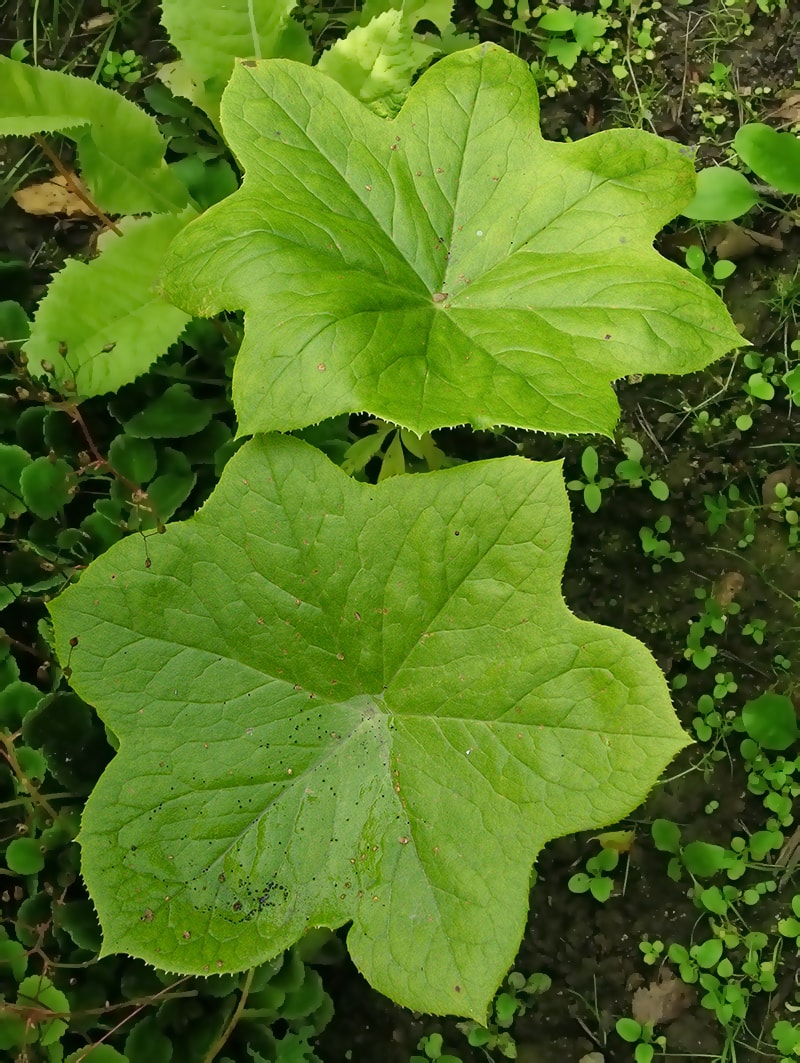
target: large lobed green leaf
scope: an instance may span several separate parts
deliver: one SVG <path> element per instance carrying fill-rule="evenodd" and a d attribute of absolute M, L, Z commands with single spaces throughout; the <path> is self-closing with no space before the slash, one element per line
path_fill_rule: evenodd
<path fill-rule="evenodd" d="M 179 214 L 168 214 L 139 219 L 127 218 L 120 223 L 122 235 L 107 232 L 99 240 L 100 255 L 89 263 L 71 260 L 54 278 L 34 317 L 30 337 L 24 347 L 33 375 L 44 374 L 43 362 L 53 366 L 48 371 L 61 391 L 78 399 L 113 392 L 142 374 L 177 340 L 190 318 L 184 312 L 164 300 L 155 289 L 164 254 L 173 238 L 197 212 L 189 208 Z"/>
<path fill-rule="evenodd" d="M 116 92 L 83 78 L 30 66 L 0 56 L 0 136 L 29 136 L 40 133 L 61 133 L 76 142 L 81 174 L 96 204 L 107 212 L 115 214 L 163 213 L 180 210 L 189 201 L 186 189 L 167 167 L 164 160 L 165 144 L 152 117 Z"/>
<path fill-rule="evenodd" d="M 376 487 L 353 481 L 319 452 L 292 437 L 258 437 L 231 459 L 213 496 L 195 517 L 147 540 L 130 537 L 94 561 L 78 583 L 51 603 L 59 657 L 70 665 L 75 688 L 120 739 L 119 752 L 88 801 L 82 827 L 83 872 L 104 929 L 104 952 L 127 951 L 167 970 L 204 973 L 245 969 L 288 947 L 308 926 L 353 924 L 347 941 L 354 960 L 376 988 L 410 1008 L 484 1018 L 493 993 L 514 958 L 525 923 L 532 861 L 548 838 L 615 821 L 638 803 L 686 740 L 672 711 L 665 681 L 646 648 L 623 633 L 574 618 L 561 597 L 560 582 L 569 540 L 569 510 L 558 463 L 536 464 L 514 457 L 388 481 Z"/>
<path fill-rule="evenodd" d="M 619 412 L 610 382 L 630 372 L 683 373 L 702 368 L 740 341 L 723 305 L 706 284 L 656 254 L 652 238 L 692 197 L 695 171 L 684 148 L 637 130 L 610 131 L 570 145 L 544 142 L 539 131 L 536 87 L 526 63 L 491 45 L 445 57 L 418 80 L 396 120 L 381 120 L 323 74 L 290 62 L 243 63 L 236 69 L 223 99 L 222 118 L 227 138 L 247 171 L 242 189 L 189 226 L 171 247 L 164 288 L 179 305 L 199 315 L 244 308 L 247 334 L 234 373 L 234 399 L 243 432 L 295 428 L 344 411 L 365 411 L 421 432 L 465 422 L 567 432 L 610 432 Z"/>

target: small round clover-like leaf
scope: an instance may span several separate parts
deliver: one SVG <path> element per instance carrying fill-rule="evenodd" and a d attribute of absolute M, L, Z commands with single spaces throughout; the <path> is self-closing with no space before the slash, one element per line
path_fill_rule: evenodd
<path fill-rule="evenodd" d="M 448 55 L 418 79 L 396 119 L 380 119 L 338 84 L 316 70 L 284 60 L 239 63 L 223 98 L 221 116 L 228 142 L 246 172 L 242 188 L 189 225 L 169 248 L 163 281 L 167 296 L 194 315 L 244 308 L 247 332 L 234 370 L 233 395 L 242 433 L 294 429 L 342 412 L 367 411 L 418 433 L 466 422 L 481 427 L 502 424 L 547 431 L 611 433 L 619 411 L 610 382 L 629 373 L 686 373 L 703 367 L 742 342 L 721 302 L 709 286 L 655 252 L 653 237 L 692 198 L 695 177 L 690 157 L 680 146 L 635 129 L 604 132 L 572 144 L 546 143 L 540 134 L 537 89 L 527 64 L 493 45 Z"/>
<path fill-rule="evenodd" d="M 645 646 L 621 632 L 574 618 L 559 590 L 570 534 L 569 509 L 559 463 L 538 464 L 516 457 L 480 462 L 433 474 L 397 477 L 375 486 L 351 480 L 321 453 L 293 437 L 256 437 L 231 458 L 212 497 L 194 517 L 146 540 L 129 536 L 93 562 L 77 583 L 51 603 L 59 657 L 70 662 L 73 684 L 119 738 L 119 751 L 89 798 L 81 828 L 83 872 L 104 932 L 104 952 L 126 951 L 170 971 L 213 973 L 250 968 L 281 952 L 311 927 L 353 924 L 347 941 L 354 960 L 375 988 L 417 1010 L 485 1017 L 491 998 L 514 958 L 524 928 L 532 861 L 548 838 L 617 821 L 641 800 L 686 739 L 673 713 L 665 681 Z"/>
<path fill-rule="evenodd" d="M 72 498 L 76 489 L 77 477 L 71 466 L 61 458 L 39 457 L 23 470 L 20 479 L 21 491 L 27 507 L 37 516 L 43 519 L 50 519 L 57 515 Z"/>
<path fill-rule="evenodd" d="M 32 459 L 29 453 L 19 446 L 0 443 L 0 526 L 2 526 L 5 517 L 17 518 L 26 511 L 26 504 L 22 495 L 21 482 L 21 477 L 24 471 L 30 466 Z"/>
<path fill-rule="evenodd" d="M 6 861 L 10 870 L 20 875 L 28 875 L 35 874 L 42 870 L 45 862 L 39 842 L 32 838 L 19 838 L 11 841 L 6 849 Z"/>

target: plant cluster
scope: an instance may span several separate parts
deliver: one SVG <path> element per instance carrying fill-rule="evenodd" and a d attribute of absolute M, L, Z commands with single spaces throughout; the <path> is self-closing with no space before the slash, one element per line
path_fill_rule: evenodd
<path fill-rule="evenodd" d="M 730 271 L 693 255 L 687 271 L 653 250 L 655 233 L 694 201 L 694 165 L 674 143 L 634 130 L 607 131 L 574 144 L 550 144 L 539 134 L 536 80 L 554 92 L 585 55 L 625 78 L 655 54 L 658 6 L 608 1 L 598 13 L 508 3 L 500 16 L 541 48 L 538 67 L 460 31 L 448 0 L 376 0 L 334 17 L 289 1 L 220 5 L 163 0 L 163 21 L 178 55 L 143 92 L 154 116 L 115 90 L 141 80 L 143 57 L 106 39 L 96 81 L 43 68 L 25 46 L 0 63 L 0 133 L 32 142 L 100 229 L 96 242 L 57 272 L 31 320 L 18 302 L 0 303 L 0 330 L 8 360 L 0 407 L 0 525 L 4 550 L 0 611 L 16 632 L 0 638 L 0 738 L 9 773 L 1 804 L 13 823 L 2 844 L 18 914 L 0 933 L 1 1047 L 41 1053 L 49 1061 L 170 1059 L 178 1042 L 186 1059 L 310 1060 L 333 1007 L 314 968 L 347 923 L 349 954 L 375 988 L 417 1010 L 458 1015 L 470 1047 L 515 1059 L 514 1022 L 549 985 L 547 974 L 509 974 L 524 924 L 533 860 L 549 838 L 618 821 L 642 799 L 685 740 L 656 661 L 633 636 L 574 617 L 560 593 L 572 522 L 559 464 L 518 458 L 467 462 L 449 451 L 443 428 L 612 436 L 620 412 L 611 384 L 628 374 L 684 374 L 703 368 L 741 342 L 718 294 Z M 654 838 L 712 926 L 711 943 L 648 943 L 644 963 L 670 962 L 704 989 L 703 1006 L 738 1034 L 752 996 L 771 992 L 782 948 L 800 937 L 796 902 L 771 935 L 747 931 L 738 913 L 775 889 L 760 874 L 785 844 L 798 784 L 785 698 L 771 690 L 735 713 L 736 679 L 716 658 L 739 606 L 703 590 L 685 644 L 687 674 L 714 672 L 713 690 L 697 699 L 695 734 L 718 750 L 743 731 L 749 789 L 769 814 L 764 828 L 718 847 L 654 824 Z M 591 514 L 629 488 L 664 508 L 638 531 L 641 550 L 656 574 L 683 562 L 669 487 L 641 442 L 625 434 L 612 475 L 601 475 L 602 445 L 582 448 L 581 478 L 566 482 Z M 747 503 L 735 483 L 706 498 L 709 532 L 741 519 L 743 543 L 765 516 L 797 547 L 800 504 L 790 478 L 765 501 Z M 750 350 L 733 415 L 739 433 L 777 396 L 796 394 L 796 367 Z M 569 881 L 569 890 L 609 901 L 624 848 L 600 836 L 601 849 Z M 621 1017 L 615 1029 L 644 1062 L 666 1046 L 653 1024 Z M 416 1059 L 452 1061 L 438 1032 L 421 1039 Z M 740 631 L 757 646 L 772 637 L 772 623 L 748 614 Z M 773 1039 L 793 1052 L 792 1026 L 776 1024 Z"/>

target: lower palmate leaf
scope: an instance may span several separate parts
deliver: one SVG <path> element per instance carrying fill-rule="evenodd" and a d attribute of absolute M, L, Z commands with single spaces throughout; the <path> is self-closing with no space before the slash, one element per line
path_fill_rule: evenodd
<path fill-rule="evenodd" d="M 560 582 L 569 542 L 569 511 L 559 463 L 536 464 L 515 456 L 371 485 L 352 481 L 319 452 L 294 438 L 267 436 L 248 442 L 228 464 L 214 495 L 196 516 L 146 540 L 132 536 L 108 550 L 51 606 L 60 657 L 71 668 L 72 683 L 120 739 L 119 752 L 88 801 L 81 832 L 84 876 L 105 932 L 104 954 L 124 950 L 173 972 L 212 973 L 249 968 L 292 944 L 309 926 L 352 924 L 347 942 L 355 963 L 375 987 L 406 1007 L 484 1019 L 493 993 L 515 956 L 524 929 L 532 862 L 548 838 L 613 822 L 636 806 L 686 740 L 672 710 L 665 682 L 646 647 L 623 633 L 574 618 L 562 600 Z"/>

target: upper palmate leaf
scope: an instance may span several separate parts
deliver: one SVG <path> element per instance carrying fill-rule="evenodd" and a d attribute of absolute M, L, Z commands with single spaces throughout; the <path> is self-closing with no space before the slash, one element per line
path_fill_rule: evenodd
<path fill-rule="evenodd" d="M 515 456 L 371 485 L 353 481 L 315 449 L 291 437 L 258 437 L 231 459 L 213 496 L 194 518 L 146 541 L 131 536 L 95 560 L 79 581 L 51 604 L 60 659 L 71 668 L 74 686 L 120 739 L 120 750 L 89 799 L 82 825 L 83 873 L 103 925 L 106 952 L 126 951 L 168 970 L 205 973 L 249 968 L 293 943 L 308 926 L 353 924 L 347 941 L 356 964 L 377 989 L 412 1009 L 484 1018 L 493 993 L 514 958 L 525 923 L 532 861 L 548 838 L 616 821 L 640 801 L 685 740 L 672 711 L 665 682 L 647 649 L 624 633 L 575 619 L 560 596 L 560 581 L 569 540 L 569 512 L 559 464 L 535 464 Z"/>
<path fill-rule="evenodd" d="M 320 72 L 284 61 L 240 64 L 221 103 L 227 140 L 247 172 L 242 189 L 189 226 L 172 246 L 165 283 L 170 298 L 200 316 L 243 307 L 247 331 L 234 373 L 234 398 L 242 432 L 297 428 L 344 411 L 364 411 L 421 432 L 464 422 L 480 426 L 502 424 L 560 432 L 611 432 L 619 410 L 609 382 L 630 372 L 682 373 L 701 368 L 740 341 L 720 299 L 703 282 L 660 257 L 651 246 L 655 234 L 693 195 L 692 160 L 676 145 L 635 129 L 601 133 L 574 144 L 545 143 L 539 131 L 536 87 L 526 63 L 491 45 L 447 56 L 420 78 L 396 119 L 382 120 Z"/>
<path fill-rule="evenodd" d="M 77 146 L 81 175 L 97 205 L 113 214 L 166 213 L 176 211 L 186 205 L 188 198 L 186 188 L 168 168 L 164 160 L 166 145 L 153 118 L 120 94 L 84 78 L 30 66 L 0 56 L 0 136 L 29 136 L 40 133 L 60 133 L 74 141 Z"/>

